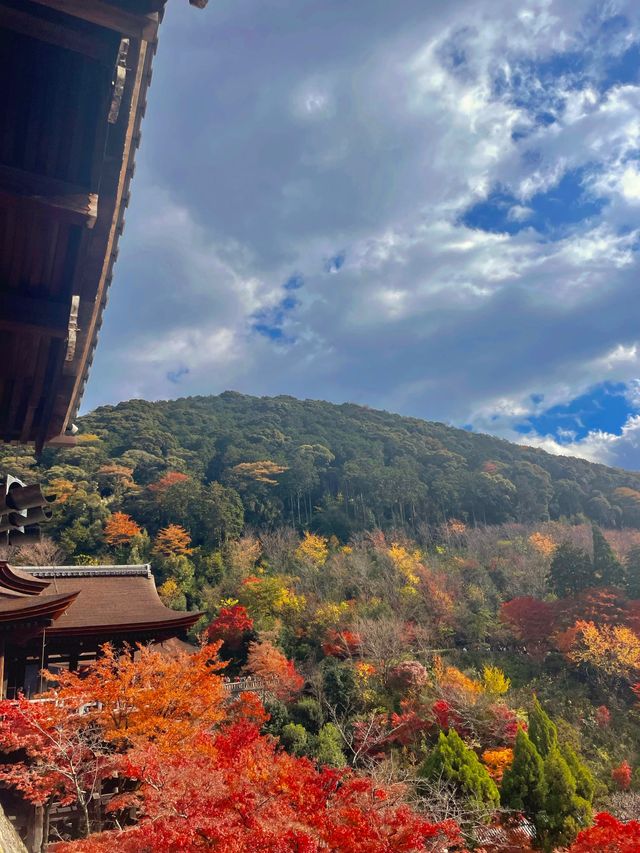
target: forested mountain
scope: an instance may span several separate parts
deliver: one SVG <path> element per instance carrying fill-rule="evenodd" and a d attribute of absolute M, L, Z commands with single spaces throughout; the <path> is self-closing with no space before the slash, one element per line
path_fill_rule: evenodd
<path fill-rule="evenodd" d="M 377 811 L 376 843 L 346 845 L 339 804 L 315 797 L 319 811 L 307 815 L 314 836 L 327 813 L 338 815 L 323 830 L 336 851 L 383 853 L 478 849 L 490 825 L 500 836 L 493 850 L 529 849 L 532 832 L 536 849 L 623 852 L 637 847 L 604 847 L 609 836 L 639 838 L 640 786 L 640 475 L 543 452 L 445 426 L 362 408 L 289 398 L 258 399 L 228 392 L 219 396 L 153 403 L 137 400 L 102 408 L 81 419 L 77 447 L 46 450 L 38 460 L 29 449 L 1 448 L 0 468 L 28 481 L 39 481 L 58 496 L 44 539 L 21 544 L 19 535 L 0 555 L 16 565 L 150 562 L 162 600 L 173 609 L 203 612 L 190 637 L 220 643 L 174 666 L 171 684 L 189 704 L 168 702 L 178 719 L 166 721 L 172 734 L 158 755 L 157 722 L 141 721 L 141 743 L 125 738 L 107 749 L 111 770 L 141 779 L 135 760 L 145 768 L 140 821 L 57 849 L 57 853 L 173 849 L 171 839 L 194 833 L 193 851 L 218 826 L 235 825 L 239 800 L 253 817 L 233 832 L 247 832 L 247 849 L 266 849 L 261 832 L 273 833 L 275 812 L 262 813 L 260 803 L 274 803 L 285 834 L 301 807 L 290 791 L 308 792 L 348 766 L 354 786 L 368 794 L 358 801 L 367 817 L 377 801 L 399 803 L 398 810 Z M 130 678 L 107 660 L 96 677 L 70 675 L 62 689 L 104 712 L 90 718 L 67 714 L 57 686 L 56 703 L 0 707 L 0 749 L 32 743 L 33 728 L 42 734 L 42 721 L 31 708 L 63 708 L 52 729 L 71 725 L 70 737 L 93 737 L 96 725 L 110 740 L 112 682 Z M 225 662 L 224 677 L 258 679 L 265 692 L 266 714 L 252 697 L 247 705 L 224 701 L 216 654 Z M 167 662 L 126 656 L 145 695 L 156 695 Z M 28 763 L 0 779 L 42 798 Z M 282 773 L 263 789 L 256 785 L 255 760 Z M 56 797 L 60 778 L 49 776 L 49 752 L 33 757 Z M 196 779 L 198 793 L 188 819 L 181 804 Z M 156 799 L 156 767 L 173 808 Z M 219 722 L 214 726 L 199 712 L 198 695 Z M 213 757 L 202 753 L 203 738 L 215 737 Z M 224 778 L 223 788 L 202 786 L 201 780 Z M 87 794 L 80 786 L 68 802 Z M 172 736 L 179 729 L 187 746 Z"/>
<path fill-rule="evenodd" d="M 171 471 L 185 473 L 202 483 L 218 482 L 240 495 L 247 522 L 259 527 L 283 523 L 313 528 L 346 539 L 353 530 L 405 526 L 412 530 L 422 523 L 456 517 L 471 523 L 535 522 L 548 519 L 591 520 L 606 526 L 640 526 L 640 475 L 512 444 L 497 438 L 350 404 L 338 405 L 289 397 L 257 398 L 228 392 L 215 396 L 156 402 L 134 400 L 99 409 L 79 420 L 81 432 L 99 436 L 100 442 L 86 444 L 74 451 L 47 451 L 42 461 L 43 467 L 75 466 L 90 474 L 107 462 L 130 469 L 133 482 L 144 487 Z"/>

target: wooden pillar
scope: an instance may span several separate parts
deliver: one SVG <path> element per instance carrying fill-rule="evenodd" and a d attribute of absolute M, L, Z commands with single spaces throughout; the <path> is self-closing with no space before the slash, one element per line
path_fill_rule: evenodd
<path fill-rule="evenodd" d="M 74 646 L 71 650 L 69 654 L 69 670 L 74 672 L 78 670 L 79 654 L 79 650 L 77 646 Z"/>
<path fill-rule="evenodd" d="M 0 640 L 0 700 L 5 698 L 5 640 L 3 636 Z"/>
<path fill-rule="evenodd" d="M 43 845 L 44 813 L 44 806 L 34 806 L 31 813 L 27 829 L 26 847 L 29 853 L 41 853 Z"/>

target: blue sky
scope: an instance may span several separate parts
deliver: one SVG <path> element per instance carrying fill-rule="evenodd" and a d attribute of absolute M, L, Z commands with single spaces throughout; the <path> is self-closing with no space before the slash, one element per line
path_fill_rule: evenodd
<path fill-rule="evenodd" d="M 212 0 L 203 12 L 172 0 L 163 23 L 126 228 L 84 409 L 136 396 L 152 399 L 221 392 L 226 389 L 360 403 L 501 435 L 509 439 L 620 466 L 640 469 L 640 298 L 637 293 L 640 239 L 640 11 L 634 2 L 562 0 L 451 0 L 447 4 L 410 0 L 273 0 Z"/>

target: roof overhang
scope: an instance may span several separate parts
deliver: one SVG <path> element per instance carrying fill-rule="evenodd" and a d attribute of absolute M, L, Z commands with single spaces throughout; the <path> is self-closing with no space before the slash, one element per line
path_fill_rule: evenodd
<path fill-rule="evenodd" d="M 79 408 L 97 340 L 122 230 L 151 73 L 151 66 L 164 0 L 0 0 L 0 58 L 7 97 L 0 112 L 0 299 L 0 442 L 34 443 L 37 449 L 62 436 L 64 442 L 73 441 L 66 434 Z"/>

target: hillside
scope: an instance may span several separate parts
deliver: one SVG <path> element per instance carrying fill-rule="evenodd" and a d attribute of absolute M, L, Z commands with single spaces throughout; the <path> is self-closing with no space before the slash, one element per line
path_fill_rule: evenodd
<path fill-rule="evenodd" d="M 107 460 L 133 469 L 132 479 L 143 486 L 170 470 L 181 471 L 205 482 L 218 481 L 236 490 L 242 498 L 247 521 L 257 526 L 294 522 L 345 538 L 356 529 L 432 523 L 455 516 L 471 523 L 533 522 L 562 518 L 579 520 L 584 516 L 605 526 L 640 526 L 640 475 L 512 444 L 496 438 L 349 404 L 339 405 L 288 397 L 258 398 L 227 392 L 220 395 L 151 403 L 138 399 L 98 409 L 80 420 L 81 432 L 100 436 L 100 450 L 60 452 L 48 451 L 43 458 L 45 468 L 65 461 L 85 467 Z M 277 464 L 269 477 L 250 476 L 255 472 L 241 464 L 268 460 Z"/>
<path fill-rule="evenodd" d="M 190 637 L 221 642 L 200 657 L 207 666 L 220 654 L 225 677 L 259 679 L 269 719 L 252 702 L 222 706 L 214 712 L 233 726 L 236 714 L 247 714 L 256 747 L 270 764 L 284 762 L 294 776 L 313 766 L 299 760 L 310 757 L 320 769 L 351 767 L 359 780 L 384 780 L 432 826 L 453 816 L 473 850 L 486 836 L 488 822 L 507 833 L 514 814 L 524 814 L 542 850 L 566 849 L 602 808 L 622 821 L 640 817 L 640 529 L 640 488 L 640 476 L 431 423 L 358 407 L 286 398 L 260 399 L 229 393 L 220 396 L 153 403 L 138 400 L 100 409 L 82 419 L 78 446 L 35 455 L 9 446 L 0 451 L 1 468 L 25 479 L 42 481 L 59 496 L 44 540 L 0 549 L 0 556 L 17 565 L 151 563 L 162 602 L 175 609 L 203 612 Z M 144 822 L 104 837 L 109 846 L 61 847 L 60 851 L 140 848 L 138 835 L 152 830 Z M 246 778 L 234 756 L 233 783 L 245 779 L 247 797 L 256 796 L 255 773 Z M 187 712 L 199 758 L 203 723 Z M 91 680 L 94 706 L 103 708 L 102 678 Z M 157 679 L 164 665 L 157 659 L 139 677 Z M 201 766 L 186 764 L 193 779 L 207 777 L 207 758 Z M 181 810 L 174 830 L 181 839 L 187 827 Z M 189 693 L 189 663 L 177 693 Z M 455 849 L 440 836 L 432 851 Z M 366 848 L 381 853 L 403 849 L 392 845 Z M 212 690 L 222 690 L 214 664 Z M 86 678 L 74 686 L 85 696 Z M 517 849 L 532 850 L 527 836 Z M 363 847 L 334 847 L 359 853 Z M 124 848 L 118 832 L 132 841 Z M 120 677 L 108 663 L 109 678 Z"/>

